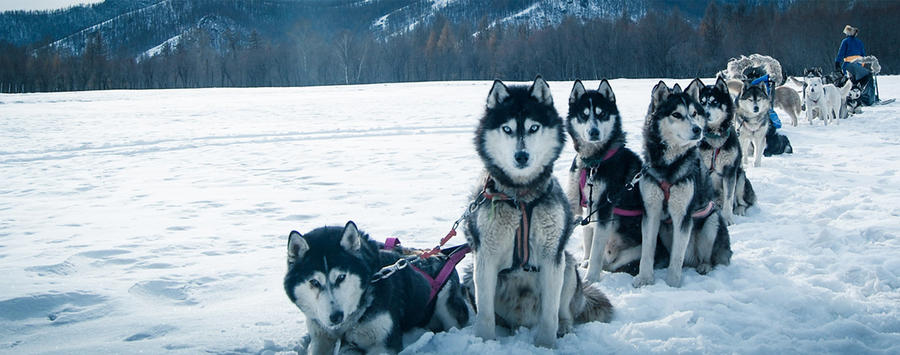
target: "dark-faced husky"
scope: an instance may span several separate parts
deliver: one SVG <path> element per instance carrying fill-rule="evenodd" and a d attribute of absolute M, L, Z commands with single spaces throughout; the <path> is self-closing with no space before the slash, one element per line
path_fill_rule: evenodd
<path fill-rule="evenodd" d="M 707 116 L 703 130 L 703 137 L 700 144 L 699 149 L 702 166 L 710 175 L 716 194 L 717 203 L 727 224 L 733 224 L 735 214 L 744 216 L 746 209 L 755 204 L 756 198 L 755 193 L 742 167 L 742 153 L 734 125 L 734 103 L 730 96 L 726 81 L 720 77 L 714 85 L 706 86 L 700 79 L 696 79 L 687 87 L 686 92 L 696 98 L 705 111 Z"/>
<path fill-rule="evenodd" d="M 701 165 L 698 149 L 705 118 L 704 109 L 693 97 L 677 88 L 671 90 L 661 81 L 653 88 L 650 109 L 644 123 L 644 168 L 640 183 L 640 192 L 644 201 L 645 213 L 642 222 L 642 253 L 638 275 L 633 279 L 633 286 L 638 287 L 654 283 L 653 269 L 657 234 L 670 252 L 667 284 L 674 287 L 682 285 L 682 266 L 695 267 L 700 274 L 705 274 L 718 264 L 729 264 L 732 252 L 726 223 L 714 203 L 715 193 L 710 178 Z"/>
<path fill-rule="evenodd" d="M 536 327 L 535 345 L 554 347 L 557 336 L 571 331 L 574 322 L 609 320 L 611 305 L 600 291 L 581 283 L 574 260 L 563 251 L 573 229 L 573 217 L 563 190 L 552 174 L 552 167 L 565 143 L 565 134 L 561 119 L 554 107 L 549 86 L 539 75 L 531 86 L 506 86 L 500 81 L 495 81 L 488 95 L 485 112 L 479 123 L 475 137 L 476 149 L 485 166 L 487 176 L 481 182 L 474 200 L 481 202 L 466 219 L 468 241 L 475 254 L 474 272 L 472 284 L 477 311 L 474 327 L 475 335 L 484 339 L 494 339 L 497 323 L 516 329 L 521 326 Z"/>
<path fill-rule="evenodd" d="M 740 93 L 735 101 L 737 108 L 737 127 L 740 143 L 743 150 L 743 162 L 745 165 L 749 163 L 749 158 L 752 154 L 754 159 L 753 163 L 756 168 L 760 166 L 766 142 L 766 135 L 771 124 L 769 117 L 769 110 L 771 107 L 771 101 L 764 83 L 760 83 L 756 85 L 745 84 Z"/>
<path fill-rule="evenodd" d="M 403 256 L 393 251 L 384 250 L 364 233 L 360 232 L 352 221 L 344 227 L 322 227 L 303 235 L 295 231 L 291 232 L 288 243 L 287 273 L 284 279 L 284 288 L 289 298 L 306 316 L 310 339 L 308 354 L 331 354 L 338 350 L 361 351 L 367 353 L 396 353 L 402 350 L 402 333 L 415 327 L 428 328 L 435 331 L 464 326 L 468 322 L 469 310 L 455 270 L 434 299 L 430 299 L 431 286 L 420 271 L 434 276 L 441 267 L 439 259 L 424 260 L 418 264 L 419 271 L 410 267 L 402 268 L 386 278 L 373 278 L 382 267 L 393 264 Z"/>
<path fill-rule="evenodd" d="M 616 271 L 625 271 L 640 259 L 640 227 L 643 211 L 640 195 L 632 180 L 640 171 L 642 163 L 637 154 L 625 147 L 626 139 L 613 91 L 607 80 L 603 80 L 597 90 L 586 90 L 581 81 L 576 81 L 570 94 L 567 121 L 567 130 L 573 141 L 577 153 L 570 170 L 567 193 L 570 205 L 575 214 L 582 215 L 584 228 L 583 241 L 585 259 L 589 262 L 585 280 L 589 282 L 600 281 L 601 270 Z"/>

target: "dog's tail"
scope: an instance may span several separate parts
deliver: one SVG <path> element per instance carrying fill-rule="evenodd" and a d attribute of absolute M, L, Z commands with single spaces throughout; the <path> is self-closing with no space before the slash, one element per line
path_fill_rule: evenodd
<path fill-rule="evenodd" d="M 745 175 L 743 176 L 744 182 L 743 199 L 747 207 L 755 205 L 757 201 L 757 197 L 751 183 L 749 179 Z"/>
<path fill-rule="evenodd" d="M 582 323 L 598 321 L 603 322 L 610 322 L 613 314 L 613 307 L 609 300 L 603 292 L 593 284 L 585 283 L 581 283 L 581 288 L 584 301 L 584 305 L 580 313 L 576 314 L 576 323 Z"/>

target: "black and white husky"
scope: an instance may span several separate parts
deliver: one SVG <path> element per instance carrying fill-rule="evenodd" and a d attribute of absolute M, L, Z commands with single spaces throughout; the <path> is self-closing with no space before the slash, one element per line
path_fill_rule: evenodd
<path fill-rule="evenodd" d="M 583 238 L 584 254 L 589 266 L 585 279 L 588 283 L 599 281 L 602 270 L 614 271 L 627 271 L 628 266 L 640 259 L 640 227 L 643 211 L 640 195 L 632 180 L 640 172 L 642 163 L 637 154 L 625 147 L 626 138 L 621 126 L 621 120 L 612 88 L 607 80 L 603 80 L 597 90 L 586 90 L 581 81 L 576 80 L 569 98 L 569 111 L 567 117 L 567 130 L 573 141 L 577 153 L 570 170 L 567 193 L 572 210 L 584 218 Z"/>
<path fill-rule="evenodd" d="M 742 167 L 742 152 L 735 129 L 734 120 L 735 109 L 725 80 L 719 77 L 714 85 L 706 86 L 700 79 L 696 79 L 686 88 L 686 92 L 696 98 L 706 113 L 706 118 L 699 150 L 702 166 L 710 175 L 716 194 L 717 203 L 727 224 L 733 224 L 734 214 L 744 215 L 747 208 L 755 204 L 756 198 L 755 193 Z"/>
<path fill-rule="evenodd" d="M 539 75 L 531 86 L 506 86 L 500 81 L 495 81 L 488 95 L 485 112 L 479 123 L 475 138 L 476 149 L 485 166 L 486 176 L 473 199 L 482 201 L 467 218 L 467 239 L 475 254 L 474 273 L 471 285 L 477 310 L 474 327 L 475 335 L 484 339 L 494 339 L 497 323 L 516 329 L 521 326 L 536 327 L 535 345 L 554 347 L 557 336 L 571 331 L 574 322 L 609 320 L 612 306 L 601 292 L 580 281 L 574 259 L 567 255 L 564 248 L 573 230 L 573 218 L 564 191 L 552 174 L 552 168 L 565 143 L 565 134 L 561 119 L 554 107 L 549 86 Z"/>
<path fill-rule="evenodd" d="M 644 168 L 640 183 L 640 190 L 646 211 L 642 222 L 642 253 L 638 275 L 633 279 L 633 286 L 638 287 L 655 283 L 653 271 L 657 234 L 670 252 L 667 284 L 674 287 L 682 285 L 682 266 L 695 267 L 700 274 L 706 274 L 717 264 L 730 264 L 731 253 L 729 236 L 725 221 L 714 204 L 715 194 L 710 177 L 701 166 L 698 149 L 705 117 L 704 109 L 693 97 L 677 88 L 671 90 L 661 80 L 653 89 L 650 107 L 644 126 Z"/>
<path fill-rule="evenodd" d="M 740 144 L 743 150 L 743 163 L 748 164 L 751 153 L 753 157 L 753 165 L 758 168 L 761 164 L 761 160 L 766 144 L 766 136 L 771 124 L 769 117 L 769 111 L 772 101 L 771 101 L 764 83 L 760 83 L 756 85 L 750 85 L 746 82 L 740 93 L 735 101 L 737 108 L 736 118 Z"/>
<path fill-rule="evenodd" d="M 295 231 L 291 232 L 288 243 L 287 272 L 283 283 L 288 297 L 306 316 L 310 339 L 308 354 L 333 354 L 337 349 L 373 353 L 396 353 L 402 350 L 402 333 L 415 327 L 427 328 L 436 331 L 467 325 L 469 317 L 469 309 L 455 270 L 434 299 L 430 299 L 431 287 L 422 272 L 435 276 L 442 265 L 440 258 L 424 260 L 417 264 L 419 271 L 411 267 L 401 268 L 387 278 L 372 278 L 382 267 L 393 264 L 403 256 L 395 252 L 386 250 L 358 229 L 353 222 L 348 222 L 345 227 L 324 227 L 315 229 L 303 235 Z"/>

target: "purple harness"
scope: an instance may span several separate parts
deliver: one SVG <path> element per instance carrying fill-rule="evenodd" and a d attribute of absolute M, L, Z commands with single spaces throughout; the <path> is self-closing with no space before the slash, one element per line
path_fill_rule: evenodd
<path fill-rule="evenodd" d="M 434 277 L 414 265 L 410 264 L 409 266 L 422 275 L 428 282 L 431 288 L 428 304 L 432 301 L 440 290 L 446 283 L 456 266 L 472 249 L 466 244 L 448 249 L 454 249 L 449 253 L 447 261 L 436 276 Z M 385 240 L 383 249 L 391 251 L 401 244 L 398 238 L 390 237 Z"/>

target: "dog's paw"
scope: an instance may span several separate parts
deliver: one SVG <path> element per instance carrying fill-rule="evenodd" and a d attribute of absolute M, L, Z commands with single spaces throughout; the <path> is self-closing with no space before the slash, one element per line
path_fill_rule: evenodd
<path fill-rule="evenodd" d="M 476 323 L 474 327 L 474 332 L 477 337 L 481 338 L 486 341 L 489 340 L 494 340 L 496 337 L 496 328 L 494 324 L 488 324 L 488 322 L 479 322 L 476 318 Z"/>
<path fill-rule="evenodd" d="M 705 275 L 710 271 L 712 270 L 712 265 L 707 263 L 702 263 L 696 267 L 697 272 L 701 275 Z"/>
<path fill-rule="evenodd" d="M 550 329 L 545 329 L 545 327 L 539 326 L 537 331 L 535 335 L 535 339 L 534 341 L 536 346 L 552 349 L 556 347 L 557 332 Z"/>
<path fill-rule="evenodd" d="M 639 275 L 635 276 L 633 279 L 632 283 L 633 287 L 638 288 L 649 285 L 653 285 L 655 282 L 653 275 L 649 275 L 649 276 L 639 274 Z"/>
<path fill-rule="evenodd" d="M 587 269 L 589 266 L 589 259 L 584 259 L 579 265 L 580 268 Z"/>
<path fill-rule="evenodd" d="M 601 267 L 596 267 L 596 271 L 592 272 L 590 271 L 594 271 L 589 269 L 589 270 L 584 278 L 584 282 L 587 284 L 590 284 L 601 281 L 603 277 L 603 274 L 601 270 Z"/>
<path fill-rule="evenodd" d="M 568 318 L 568 320 L 560 318 L 559 326 L 557 332 L 557 338 L 562 337 L 566 334 L 573 332 L 574 329 L 572 320 Z"/>
<path fill-rule="evenodd" d="M 734 223 L 734 215 L 732 214 L 725 213 L 724 215 L 723 213 L 723 218 L 725 221 L 727 226 L 733 225 Z"/>
<path fill-rule="evenodd" d="M 734 214 L 737 215 L 741 216 L 745 216 L 746 212 L 746 207 L 741 205 L 739 205 L 734 208 Z"/>
<path fill-rule="evenodd" d="M 759 167 L 761 166 L 761 162 L 754 162 L 753 166 L 755 167 Z"/>
<path fill-rule="evenodd" d="M 680 288 L 682 283 L 682 276 L 679 274 L 671 273 L 671 272 L 667 275 L 666 282 L 670 287 Z"/>

